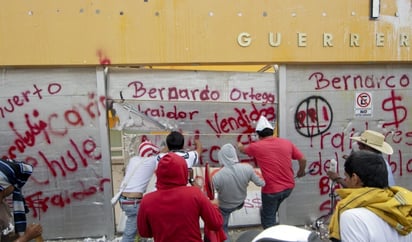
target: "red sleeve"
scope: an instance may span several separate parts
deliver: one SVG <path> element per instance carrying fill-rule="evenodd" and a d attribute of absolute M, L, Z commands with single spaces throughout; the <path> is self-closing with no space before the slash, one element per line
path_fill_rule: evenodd
<path fill-rule="evenodd" d="M 205 224 L 209 229 L 218 231 L 223 225 L 223 219 L 221 214 L 217 206 L 213 205 L 209 199 L 204 194 L 200 192 L 200 199 L 201 213 L 201 217 Z"/>
<path fill-rule="evenodd" d="M 144 208 L 145 206 L 144 200 L 142 200 L 140 205 L 137 220 L 137 224 L 139 235 L 142 237 L 150 238 L 153 237 L 153 234 L 151 229 L 150 224 L 148 220 L 149 219 L 147 216 Z"/>
<path fill-rule="evenodd" d="M 293 144 L 292 143 L 293 147 L 292 150 L 293 148 L 292 159 L 295 160 L 300 160 L 304 158 L 304 157 L 303 153 L 298 149 L 300 148 L 295 147 L 297 146 Z"/>
<path fill-rule="evenodd" d="M 254 157 L 254 145 L 255 147 L 254 143 L 250 143 L 250 144 L 245 146 L 244 148 L 244 152 L 246 155 Z"/>

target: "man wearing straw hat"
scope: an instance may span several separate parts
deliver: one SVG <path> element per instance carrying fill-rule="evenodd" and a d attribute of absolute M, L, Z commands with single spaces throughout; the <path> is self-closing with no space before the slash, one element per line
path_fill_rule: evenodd
<path fill-rule="evenodd" d="M 359 150 L 368 150 L 378 154 L 385 154 L 389 155 L 393 154 L 393 150 L 390 144 L 384 141 L 385 138 L 383 134 L 372 130 L 365 130 L 360 136 L 356 136 L 349 138 L 356 141 L 358 145 Z M 340 184 L 344 187 L 348 187 L 346 183 L 342 177 L 340 177 L 338 173 L 331 171 L 327 172 L 329 178 L 334 181 Z M 387 160 L 385 159 L 386 166 L 388 171 L 388 183 L 390 187 L 396 185 L 393 176 L 392 170 Z"/>

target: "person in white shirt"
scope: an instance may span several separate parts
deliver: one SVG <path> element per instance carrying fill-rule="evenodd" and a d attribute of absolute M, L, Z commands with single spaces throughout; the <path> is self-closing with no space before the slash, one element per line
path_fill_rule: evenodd
<path fill-rule="evenodd" d="M 346 160 L 344 165 L 345 175 L 345 182 L 348 188 L 340 189 L 336 191 L 341 199 L 337 204 L 335 211 L 332 216 L 329 226 L 329 233 L 331 241 L 352 242 L 384 242 L 388 241 L 407 242 L 412 242 L 412 192 L 405 188 L 398 186 L 388 186 L 388 171 L 383 157 L 379 154 L 365 150 L 360 150 L 352 153 Z"/>
<path fill-rule="evenodd" d="M 183 134 L 177 131 L 172 131 L 166 138 L 166 144 L 169 152 L 172 152 L 184 158 L 187 164 L 189 171 L 189 179 L 188 183 L 194 185 L 193 171 L 192 167 L 199 164 L 201 155 L 203 150 L 202 145 L 199 139 L 195 139 L 194 141 L 196 148 L 195 150 L 184 150 L 184 144 L 185 140 Z M 157 161 L 158 161 L 167 153 L 162 153 L 157 156 Z"/>
<path fill-rule="evenodd" d="M 125 213 L 127 217 L 122 238 L 122 242 L 134 242 L 137 234 L 138 234 L 137 227 L 137 216 L 141 200 L 153 175 L 156 168 L 156 156 L 159 152 L 159 148 L 151 142 L 146 140 L 139 145 L 138 150 L 138 155 L 131 158 L 126 168 L 125 177 L 124 176 L 121 186 L 126 181 L 126 186 L 123 190 L 119 199 L 120 207 Z"/>

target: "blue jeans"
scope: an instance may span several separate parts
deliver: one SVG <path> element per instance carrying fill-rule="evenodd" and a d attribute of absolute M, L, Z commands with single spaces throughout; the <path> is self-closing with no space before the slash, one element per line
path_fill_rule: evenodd
<path fill-rule="evenodd" d="M 134 242 L 136 238 L 137 232 L 137 215 L 140 204 L 140 200 L 135 200 L 137 201 L 133 204 L 124 204 L 123 202 L 131 203 L 131 200 L 127 200 L 120 198 L 119 201 L 121 209 L 124 211 L 127 217 L 125 226 L 121 242 Z"/>
<path fill-rule="evenodd" d="M 230 242 L 230 239 L 228 231 L 228 226 L 230 215 L 232 212 L 236 210 L 236 208 L 229 209 L 223 208 L 220 207 L 219 209 L 222 215 L 223 219 L 223 228 L 227 238 L 225 241 L 226 242 Z"/>
<path fill-rule="evenodd" d="M 276 219 L 276 215 L 278 211 L 279 207 L 283 200 L 287 198 L 291 193 L 293 189 L 286 189 L 286 190 L 276 193 L 270 193 L 272 194 L 265 193 L 261 193 L 262 205 L 260 212 L 261 218 L 261 222 L 263 229 L 276 225 L 279 223 Z"/>
<path fill-rule="evenodd" d="M 243 202 L 242 204 L 237 207 L 233 208 L 225 208 L 219 207 L 219 209 L 222 215 L 223 219 L 223 228 L 227 238 L 225 241 L 225 242 L 229 242 L 231 241 L 229 235 L 228 230 L 228 226 L 229 220 L 231 213 L 242 208 L 244 204 Z"/>

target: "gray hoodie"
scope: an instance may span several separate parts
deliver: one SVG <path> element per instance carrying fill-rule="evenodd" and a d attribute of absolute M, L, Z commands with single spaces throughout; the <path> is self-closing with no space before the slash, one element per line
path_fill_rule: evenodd
<path fill-rule="evenodd" d="M 218 159 L 223 168 L 216 173 L 212 178 L 214 187 L 218 193 L 219 207 L 230 209 L 240 206 L 246 198 L 247 194 L 247 188 L 250 181 L 251 181 L 258 186 L 264 186 L 266 182 L 257 176 L 252 166 L 246 163 L 239 163 L 236 150 L 232 144 L 224 144 L 218 153 Z"/>

